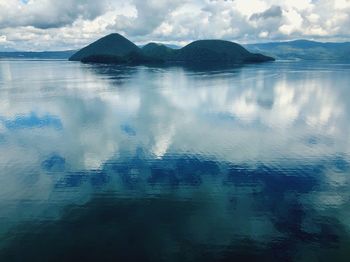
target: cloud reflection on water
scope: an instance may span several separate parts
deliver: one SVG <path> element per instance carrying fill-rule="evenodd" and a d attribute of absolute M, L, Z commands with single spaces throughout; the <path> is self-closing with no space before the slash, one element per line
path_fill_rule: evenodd
<path fill-rule="evenodd" d="M 7 70 L 0 78 L 0 165 L 2 169 L 0 180 L 0 206 L 3 211 L 1 229 L 4 235 L 13 226 L 29 223 L 37 221 L 56 221 L 53 227 L 60 227 L 68 215 L 67 206 L 81 207 L 89 212 L 96 210 L 95 201 L 101 201 L 104 208 L 111 201 L 118 206 L 121 200 L 139 201 L 151 199 L 168 202 L 183 201 L 190 205 L 201 204 L 185 215 L 178 210 L 179 219 L 183 215 L 183 231 L 188 230 L 188 237 L 193 245 L 238 247 L 241 239 L 252 241 L 251 246 L 263 244 L 273 250 L 275 245 L 287 248 L 288 257 L 293 257 L 292 248 L 299 249 L 302 255 L 317 255 L 317 247 L 304 252 L 307 245 L 322 245 L 329 251 L 336 245 L 340 248 L 348 243 L 350 226 L 348 202 L 350 195 L 347 191 L 349 183 L 349 105 L 347 101 L 349 74 L 335 65 L 319 65 L 317 69 L 296 63 L 280 63 L 219 70 L 215 72 L 177 67 L 163 68 L 136 67 L 132 68 L 86 65 L 63 62 L 26 62 L 0 61 Z M 30 125 L 29 129 L 14 129 L 6 123 L 16 123 L 16 119 L 23 119 L 34 114 L 40 120 L 38 125 Z M 41 123 L 52 123 L 44 117 L 52 115 L 61 128 L 52 128 Z M 145 211 L 150 228 L 158 228 L 150 213 Z M 170 231 L 158 233 L 161 239 L 171 239 Z M 84 216 L 78 214 L 74 223 L 80 223 Z M 183 237 L 173 241 L 181 246 Z M 31 237 L 29 229 L 24 236 Z M 104 195 L 111 197 L 104 202 Z M 162 206 L 164 213 L 169 209 Z"/>

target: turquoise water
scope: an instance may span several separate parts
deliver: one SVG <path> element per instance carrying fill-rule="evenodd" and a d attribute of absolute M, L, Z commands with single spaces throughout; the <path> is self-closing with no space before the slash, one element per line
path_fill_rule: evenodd
<path fill-rule="evenodd" d="M 131 67 L 100 65 L 86 65 L 67 61 L 13 60 L 0 60 L 0 261 L 285 261 L 348 261 L 350 254 L 350 192 L 349 188 L 350 162 L 350 64 L 318 62 L 278 62 L 227 68 L 169 67 Z"/>

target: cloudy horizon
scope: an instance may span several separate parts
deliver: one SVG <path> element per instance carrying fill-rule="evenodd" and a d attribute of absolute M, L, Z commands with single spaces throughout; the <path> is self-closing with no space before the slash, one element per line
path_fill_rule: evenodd
<path fill-rule="evenodd" d="M 304 39 L 332 42 L 350 41 L 350 0 L 252 0 L 248 1 L 244 0 L 175 0 L 171 1 L 139 0 L 114 1 L 110 0 L 68 0 L 61 2 L 50 0 L 0 0 L 0 51 L 22 50 L 27 51 L 60 50 L 78 49 L 107 34 L 117 32 L 125 36 L 135 43 L 141 44 L 152 41 L 182 45 L 194 40 L 215 38 L 230 40 L 244 44 L 250 43 Z"/>

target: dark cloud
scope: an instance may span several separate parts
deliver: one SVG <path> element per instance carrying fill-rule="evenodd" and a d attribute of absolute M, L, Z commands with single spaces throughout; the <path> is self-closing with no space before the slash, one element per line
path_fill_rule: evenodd
<path fill-rule="evenodd" d="M 278 18 L 282 17 L 282 8 L 279 6 L 271 6 L 271 7 L 263 12 L 259 13 L 254 13 L 250 18 L 251 22 L 253 20 L 265 19 L 270 18 Z"/>
<path fill-rule="evenodd" d="M 38 1 L 19 4 L 15 1 L 5 4 L 0 3 L 0 28 L 26 26 L 30 26 L 41 29 L 57 28 L 72 24 L 78 18 L 89 20 L 93 19 L 101 15 L 107 11 L 109 6 L 108 0 L 101 0 L 97 1 L 93 0 L 72 0 L 58 1 L 38 0 Z"/>
<path fill-rule="evenodd" d="M 143 36 L 151 33 L 165 21 L 166 21 L 174 10 L 185 3 L 185 0 L 164 1 L 144 0 L 133 0 L 131 2 L 134 6 L 137 12 L 137 16 L 134 18 L 130 18 L 123 16 L 119 16 L 119 20 L 118 18 L 115 26 L 111 26 L 108 28 L 112 29 L 114 28 L 121 29 L 126 32 L 130 36 Z"/>

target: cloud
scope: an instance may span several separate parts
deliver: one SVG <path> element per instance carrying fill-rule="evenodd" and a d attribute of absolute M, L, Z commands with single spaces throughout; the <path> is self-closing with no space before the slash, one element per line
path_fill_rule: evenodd
<path fill-rule="evenodd" d="M 304 38 L 317 40 L 346 41 L 350 39 L 350 34 L 347 29 L 350 23 L 350 5 L 348 1 L 342 0 L 320 0 L 316 2 L 311 0 L 254 0 L 248 1 L 244 0 L 226 1 L 198 0 L 194 1 L 184 0 L 166 0 L 162 1 L 150 0 L 100 1 L 86 0 L 69 0 L 61 2 L 50 0 L 8 1 L 0 0 L 0 25 L 1 35 L 7 37 L 6 45 L 23 50 L 38 50 L 71 49 L 79 48 L 109 33 L 118 32 L 138 43 L 144 43 L 150 41 L 171 42 L 181 44 L 200 38 L 220 38 L 244 43 L 253 42 Z"/>
<path fill-rule="evenodd" d="M 21 1 L 8 1 L 0 0 L 0 28 L 8 27 L 27 26 L 31 26 L 42 29 L 56 28 L 68 25 L 72 23 L 79 18 L 83 18 L 89 20 L 93 19 L 107 11 L 109 6 L 107 0 L 93 1 L 95 0 L 69 0 L 63 1 L 41 0 L 30 0 L 25 2 Z"/>
<path fill-rule="evenodd" d="M 0 43 L 2 43 L 6 42 L 7 38 L 5 35 L 0 35 Z"/>
<path fill-rule="evenodd" d="M 168 1 L 142 0 L 133 0 L 132 3 L 135 7 L 137 14 L 132 20 L 132 22 L 125 29 L 128 33 L 128 35 L 133 36 L 146 35 L 152 33 L 156 28 L 160 26 L 165 19 L 175 10 L 185 2 L 184 0 Z"/>
<path fill-rule="evenodd" d="M 259 13 L 257 13 L 253 14 L 250 18 L 250 20 L 257 20 L 261 19 L 276 18 L 276 17 L 279 18 L 282 16 L 282 10 L 280 6 L 273 6 L 263 12 Z"/>

